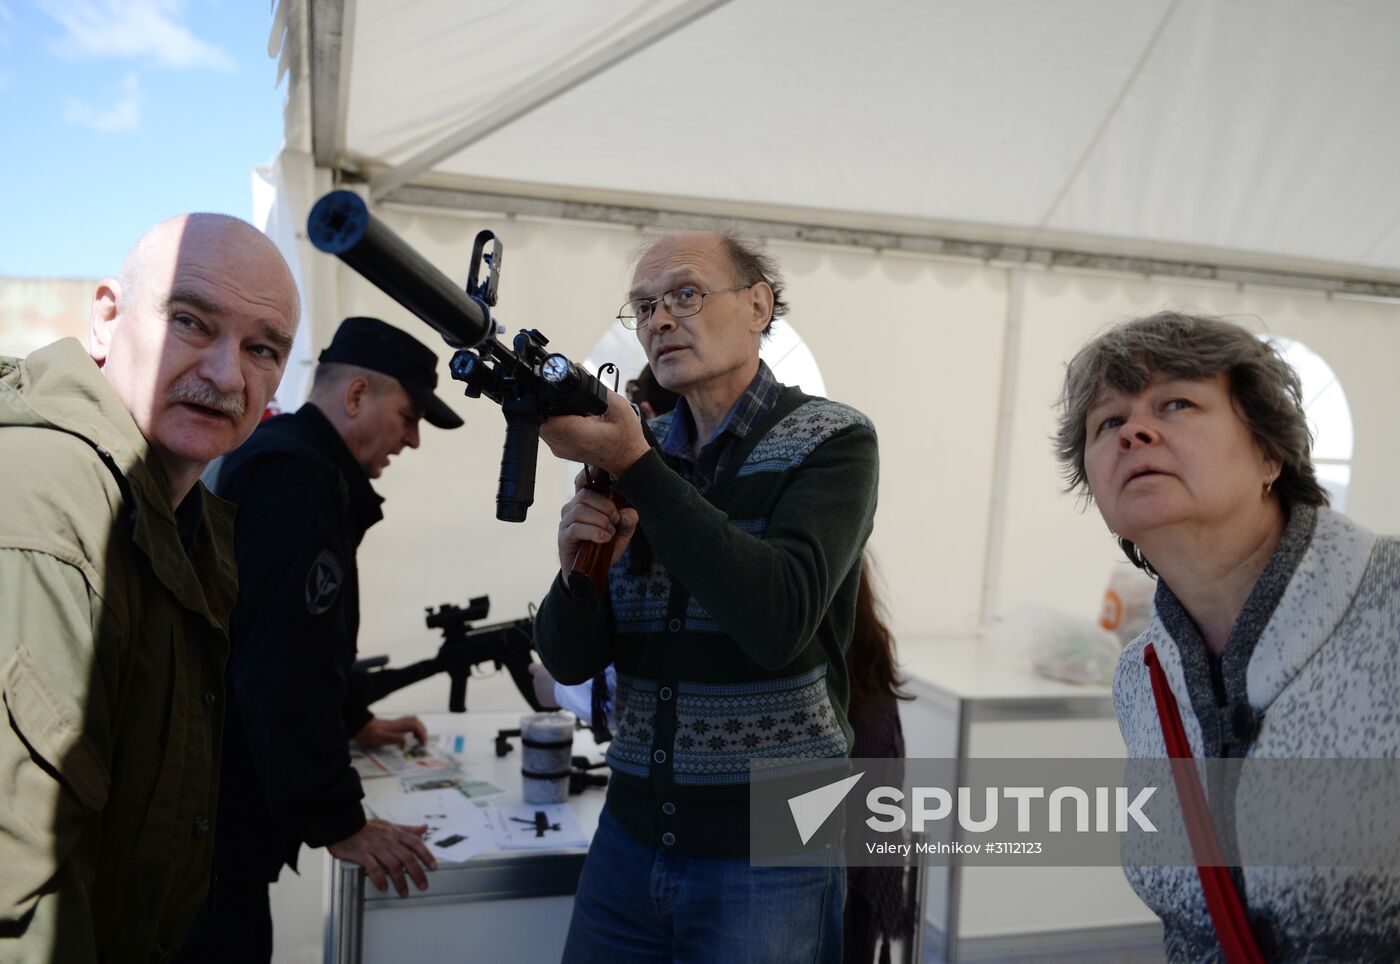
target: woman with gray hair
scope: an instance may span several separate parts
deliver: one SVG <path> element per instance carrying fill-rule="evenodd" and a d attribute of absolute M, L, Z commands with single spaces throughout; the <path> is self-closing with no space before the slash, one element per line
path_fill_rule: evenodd
<path fill-rule="evenodd" d="M 1271 345 L 1224 319 L 1166 312 L 1116 325 L 1081 349 L 1067 366 L 1055 443 L 1069 488 L 1090 498 L 1131 562 L 1159 578 L 1150 627 L 1123 652 L 1114 680 L 1115 710 L 1130 757 L 1393 758 L 1400 755 L 1400 542 L 1375 536 L 1331 509 L 1312 467 L 1299 378 Z M 1391 872 L 1322 867 L 1212 867 L 1197 849 L 1197 867 L 1126 867 L 1130 884 L 1163 921 L 1170 960 L 1400 960 L 1400 887 Z M 1217 853 L 1234 852 L 1232 805 L 1211 794 L 1217 824 L 1205 824 Z"/>

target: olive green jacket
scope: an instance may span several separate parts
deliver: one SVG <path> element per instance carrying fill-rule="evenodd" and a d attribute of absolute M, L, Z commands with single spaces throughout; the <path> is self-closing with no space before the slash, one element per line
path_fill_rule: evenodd
<path fill-rule="evenodd" d="M 199 486 L 189 496 L 202 500 L 203 518 L 190 558 L 180 543 L 165 478 L 130 415 L 78 341 L 67 338 L 21 359 L 0 358 L 0 683 L 6 715 L 0 719 L 0 961 L 159 961 L 177 951 L 207 892 L 216 801 L 228 619 L 237 592 L 232 550 L 232 507 Z"/>

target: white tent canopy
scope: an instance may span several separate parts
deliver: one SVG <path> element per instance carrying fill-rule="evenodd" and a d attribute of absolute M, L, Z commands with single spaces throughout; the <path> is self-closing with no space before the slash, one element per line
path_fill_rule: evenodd
<path fill-rule="evenodd" d="M 412 327 L 402 310 L 298 234 L 312 202 L 335 185 L 362 191 L 387 223 L 451 276 L 463 275 L 474 231 L 489 226 L 507 242 L 499 311 L 505 321 L 539 327 L 571 358 L 623 361 L 606 338 L 642 228 L 723 219 L 767 238 L 788 277 L 793 326 L 833 396 L 868 413 L 882 434 L 881 496 L 873 544 L 885 564 L 893 624 L 906 641 L 968 635 L 1025 600 L 1092 615 L 1119 551 L 1061 490 L 1049 444 L 1062 361 L 1103 323 L 1171 306 L 1228 314 L 1318 354 L 1354 420 L 1355 453 L 1328 469 L 1349 478 L 1346 511 L 1375 530 L 1400 531 L 1400 508 L 1391 495 L 1400 460 L 1388 414 L 1400 409 L 1400 385 L 1377 360 L 1400 353 L 1400 183 L 1400 5 L 1388 0 L 867 0 L 412 0 L 279 0 L 273 40 L 289 79 L 286 148 L 267 176 L 276 192 L 267 223 L 299 268 L 308 318 L 300 377 L 341 316 L 369 312 Z M 506 615 L 539 597 L 552 574 L 555 508 L 569 493 L 572 470 L 541 453 L 536 505 L 526 525 L 507 534 L 491 516 L 502 422 L 493 405 L 455 400 L 468 426 L 448 441 L 432 434 L 381 482 L 391 515 L 380 558 L 366 564 L 366 636 L 403 632 L 403 601 L 490 591 Z"/>
<path fill-rule="evenodd" d="M 772 223 L 761 233 L 1014 260 L 1085 263 L 1085 256 L 1157 258 L 1146 271 L 1202 277 L 1231 266 L 1292 273 L 1287 284 L 1332 287 L 1334 279 L 1360 279 L 1350 291 L 1400 294 L 1400 57 L 1400 6 L 1388 0 L 1132 0 L 870 0 L 488 0 L 397 3 L 282 0 L 277 15 L 289 31 L 283 49 L 291 70 L 289 147 L 312 153 L 320 167 L 367 180 L 374 200 L 628 221 L 699 212 Z"/>
<path fill-rule="evenodd" d="M 786 275 L 793 328 L 832 396 L 869 414 L 881 435 L 880 502 L 871 544 L 883 571 L 882 592 L 902 654 L 974 635 L 1025 602 L 1093 619 L 1110 573 L 1127 564 L 1095 512 L 1065 494 L 1049 442 L 1064 359 L 1105 323 L 1171 306 L 1228 315 L 1317 356 L 1319 404 L 1345 423 L 1323 452 L 1331 478 L 1348 480 L 1346 512 L 1375 531 L 1400 532 L 1400 451 L 1393 420 L 1400 402 L 1400 140 L 1400 2 L 1377 0 L 278 0 L 272 46 L 289 79 L 284 153 L 266 172 L 266 227 L 297 268 L 307 314 L 282 401 L 294 405 L 315 354 L 343 315 L 378 314 L 448 353 L 428 329 L 303 237 L 306 213 L 319 194 L 340 185 L 365 193 L 378 216 L 448 274 L 462 279 L 476 229 L 488 226 L 507 244 L 498 313 L 512 326 L 537 326 L 570 358 L 622 361 L 633 348 L 614 321 L 643 231 L 719 219 L 766 238 Z M 411 663 L 437 649 L 418 607 L 490 592 L 494 619 L 516 618 L 545 593 L 557 565 L 556 526 L 576 468 L 540 452 L 535 504 L 526 523 L 509 527 L 492 517 L 504 422 L 493 404 L 464 399 L 444 380 L 438 389 L 467 423 L 455 433 L 431 430 L 378 481 L 387 513 L 360 550 L 361 651 Z M 386 699 L 387 711 L 440 706 L 443 686 L 423 682 Z M 471 684 L 472 710 L 519 708 L 508 685 Z M 277 901 L 279 939 L 320 919 Z"/>

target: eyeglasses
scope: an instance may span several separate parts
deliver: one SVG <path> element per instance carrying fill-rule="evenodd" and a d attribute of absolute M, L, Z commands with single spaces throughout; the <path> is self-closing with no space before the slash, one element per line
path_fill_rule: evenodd
<path fill-rule="evenodd" d="M 701 310 L 704 298 L 709 294 L 734 292 L 754 287 L 752 283 L 729 288 L 703 291 L 692 285 L 686 285 L 665 292 L 659 296 L 635 299 L 624 304 L 616 317 L 628 330 L 639 330 L 648 326 L 660 302 L 674 319 L 695 315 Z"/>

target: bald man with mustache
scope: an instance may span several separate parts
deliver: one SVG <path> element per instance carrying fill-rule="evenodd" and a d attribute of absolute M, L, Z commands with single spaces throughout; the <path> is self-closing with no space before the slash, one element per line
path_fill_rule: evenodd
<path fill-rule="evenodd" d="M 198 480 L 210 460 L 237 447 L 251 434 L 284 373 L 301 310 L 295 283 L 277 248 L 253 226 L 222 214 L 188 214 L 157 224 L 131 249 L 117 276 L 98 283 L 91 304 L 91 346 L 64 339 L 22 358 L 0 358 L 0 685 L 6 710 L 0 725 L 0 958 L 7 961 L 152 961 L 173 956 L 208 890 L 229 621 L 237 587 L 232 547 L 232 506 L 214 497 Z"/>

